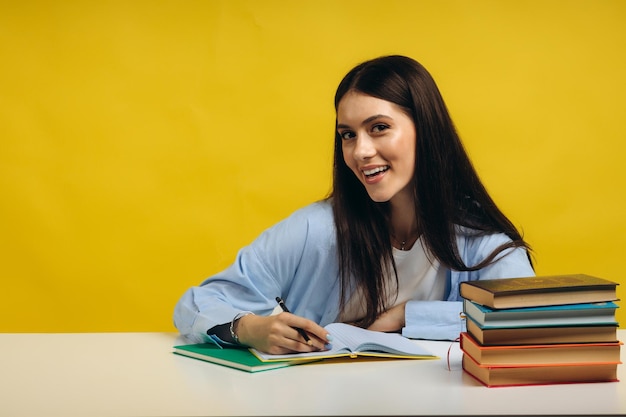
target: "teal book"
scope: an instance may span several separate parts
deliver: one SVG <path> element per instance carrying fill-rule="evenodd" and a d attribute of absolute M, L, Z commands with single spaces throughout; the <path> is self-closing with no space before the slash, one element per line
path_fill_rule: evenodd
<path fill-rule="evenodd" d="M 266 363 L 260 360 L 247 349 L 241 348 L 221 348 L 213 343 L 206 343 L 202 344 L 195 344 L 174 346 L 174 353 L 180 355 L 210 362 L 248 372 L 257 372 L 286 367 L 297 363 L 287 360 L 278 362 Z M 303 362 L 297 362 L 298 365 Z"/>
<path fill-rule="evenodd" d="M 497 328 L 513 328 L 530 327 L 602 325 L 616 325 L 615 312 L 618 307 L 614 302 L 586 303 L 565 305 L 503 309 L 494 309 L 478 304 L 466 299 L 463 303 L 464 312 L 466 316 L 478 324 L 482 329 Z"/>

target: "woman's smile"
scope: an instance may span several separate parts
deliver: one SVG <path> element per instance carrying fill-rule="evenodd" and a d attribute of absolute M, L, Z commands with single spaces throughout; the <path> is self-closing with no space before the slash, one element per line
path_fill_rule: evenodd
<path fill-rule="evenodd" d="M 384 166 L 380 166 L 373 168 L 362 168 L 361 171 L 365 177 L 363 181 L 369 184 L 373 184 L 377 183 L 382 180 L 385 174 L 390 168 L 387 164 Z"/>

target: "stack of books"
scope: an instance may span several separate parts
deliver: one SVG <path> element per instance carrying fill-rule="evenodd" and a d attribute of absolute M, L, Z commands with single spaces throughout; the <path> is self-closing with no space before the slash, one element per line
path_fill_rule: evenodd
<path fill-rule="evenodd" d="M 467 332 L 461 333 L 461 348 L 463 352 L 463 370 L 486 386 L 500 386 L 617 381 L 617 367 L 620 362 L 620 350 L 621 342 L 617 340 L 616 302 L 616 282 L 583 274 L 473 281 L 461 283 L 460 290 L 464 305 L 467 327 Z"/>

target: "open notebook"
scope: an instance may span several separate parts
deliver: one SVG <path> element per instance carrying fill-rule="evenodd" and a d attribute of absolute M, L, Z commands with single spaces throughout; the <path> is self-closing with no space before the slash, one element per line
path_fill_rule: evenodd
<path fill-rule="evenodd" d="M 288 360 L 290 361 L 347 357 L 367 356 L 403 359 L 437 359 L 438 357 L 432 354 L 415 342 L 395 333 L 387 333 L 368 330 L 342 323 L 333 323 L 324 327 L 333 337 L 331 349 L 326 351 L 303 353 L 281 354 L 269 354 L 253 349 L 249 350 L 263 362 L 280 361 Z"/>

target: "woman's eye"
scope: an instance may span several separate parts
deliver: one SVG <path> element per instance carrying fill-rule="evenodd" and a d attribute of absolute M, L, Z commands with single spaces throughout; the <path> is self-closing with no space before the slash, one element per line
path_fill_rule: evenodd
<path fill-rule="evenodd" d="M 389 127 L 388 125 L 384 124 L 377 124 L 372 127 L 372 131 L 376 133 L 378 133 L 383 132 L 383 131 L 388 129 Z"/>
<path fill-rule="evenodd" d="M 339 132 L 340 137 L 344 140 L 347 140 L 355 137 L 355 135 L 353 132 L 349 131 L 345 131 L 343 132 Z"/>

